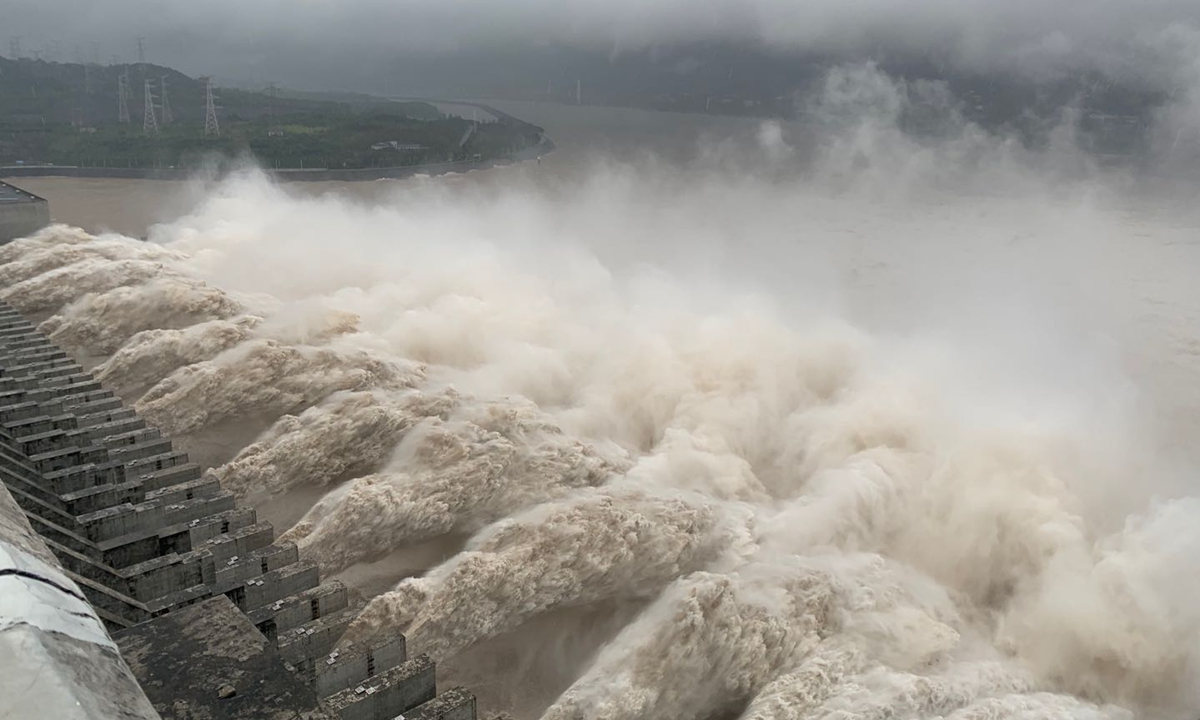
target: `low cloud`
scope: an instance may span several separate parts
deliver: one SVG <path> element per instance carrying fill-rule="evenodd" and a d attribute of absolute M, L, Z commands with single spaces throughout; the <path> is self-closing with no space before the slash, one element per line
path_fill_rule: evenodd
<path fill-rule="evenodd" d="M 1060 0 L 1056 2 L 972 0 L 553 0 L 413 0 L 401 3 L 388 0 L 264 0 L 252 3 L 222 0 L 201 4 L 180 2 L 51 0 L 35 3 L 4 0 L 0 9 L 10 36 L 22 36 L 26 55 L 36 51 L 55 54 L 60 59 L 134 60 L 136 37 L 145 36 L 149 59 L 192 71 L 265 72 L 351 77 L 372 72 L 371 65 L 421 53 L 560 44 L 617 54 L 659 44 L 717 41 L 778 51 L 859 56 L 884 52 L 906 54 L 979 71 L 1006 70 L 1029 74 L 1094 69 L 1119 77 L 1166 79 L 1178 54 L 1172 44 L 1200 26 L 1200 4 L 1187 0 Z"/>

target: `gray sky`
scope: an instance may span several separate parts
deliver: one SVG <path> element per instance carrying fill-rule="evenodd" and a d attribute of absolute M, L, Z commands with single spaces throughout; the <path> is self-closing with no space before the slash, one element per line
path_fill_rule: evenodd
<path fill-rule="evenodd" d="M 25 54 L 57 42 L 58 59 L 90 58 L 94 42 L 101 61 L 134 59 L 136 37 L 145 35 L 148 59 L 192 73 L 239 74 L 242 80 L 290 67 L 299 75 L 321 67 L 323 79 L 407 53 L 487 45 L 511 47 L 535 43 L 564 42 L 612 52 L 654 44 L 699 40 L 725 40 L 784 49 L 855 54 L 881 49 L 926 52 L 975 68 L 1015 68 L 1031 72 L 1065 66 L 1093 66 L 1109 71 L 1160 75 L 1183 66 L 1199 54 L 1200 0 L 204 0 L 0 0 L 0 53 L 7 54 L 9 36 L 20 36 Z"/>

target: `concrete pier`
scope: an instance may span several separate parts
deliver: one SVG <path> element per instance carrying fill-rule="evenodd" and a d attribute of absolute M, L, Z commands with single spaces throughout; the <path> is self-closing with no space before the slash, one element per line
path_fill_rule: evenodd
<path fill-rule="evenodd" d="M 300 558 L 295 544 L 275 542 L 274 528 L 243 507 L 155 428 L 149 426 L 10 307 L 0 303 L 0 511 L 0 539 L 32 546 L 31 557 L 53 569 L 92 619 L 91 633 L 111 669 L 105 682 L 129 708 L 106 708 L 98 717 L 161 718 L 219 717 L 390 720 L 396 717 L 455 720 L 475 720 L 475 698 L 460 687 L 438 696 L 433 661 L 422 655 L 410 659 L 403 635 L 335 652 L 337 641 L 358 612 L 341 582 L 322 583 L 316 566 Z M 0 643 L 8 637 L 0 602 Z M 66 669 L 58 679 L 69 686 Z"/>

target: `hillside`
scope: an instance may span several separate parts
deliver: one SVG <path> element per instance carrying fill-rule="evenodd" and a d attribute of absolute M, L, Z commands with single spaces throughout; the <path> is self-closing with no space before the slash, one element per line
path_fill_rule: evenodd
<path fill-rule="evenodd" d="M 15 61 L 0 57 L 0 165 L 17 163 L 128 167 L 178 167 L 201 163 L 206 155 L 216 152 L 231 155 L 251 153 L 266 167 L 349 168 L 389 167 L 481 157 L 485 159 L 503 158 L 538 140 L 540 129 L 510 122 L 481 125 L 469 134 L 470 121 L 442 116 L 434 106 L 419 102 L 392 102 L 360 95 L 249 91 L 220 87 L 216 91 L 221 137 L 205 137 L 205 82 L 169 68 L 153 65 L 127 67 L 52 63 L 27 59 Z M 166 83 L 172 122 L 163 124 L 162 107 L 155 106 L 155 116 L 161 126 L 158 133 L 143 133 L 145 79 L 152 81 L 152 95 L 161 105 L 161 86 Z M 133 96 L 128 102 L 130 123 L 119 123 L 118 77 L 127 71 Z"/>

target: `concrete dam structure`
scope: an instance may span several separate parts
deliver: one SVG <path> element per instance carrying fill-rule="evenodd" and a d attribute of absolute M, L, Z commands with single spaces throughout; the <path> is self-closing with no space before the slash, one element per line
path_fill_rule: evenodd
<path fill-rule="evenodd" d="M 316 565 L 300 559 L 295 544 L 276 542 L 273 528 L 235 500 L 155 428 L 149 426 L 10 306 L 0 304 L 0 583 L 0 697 L 14 700 L 13 710 L 60 718 L 264 718 L 320 720 L 475 720 L 475 697 L 463 687 L 437 693 L 434 662 L 426 655 L 411 654 L 402 635 L 357 646 L 336 646 L 360 608 L 340 582 L 321 582 Z"/>
<path fill-rule="evenodd" d="M 6 243 L 18 238 L 28 236 L 50 224 L 49 204 L 46 200 L 0 180 L 0 244 Z"/>

